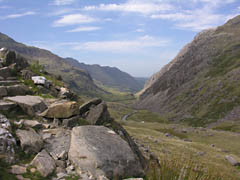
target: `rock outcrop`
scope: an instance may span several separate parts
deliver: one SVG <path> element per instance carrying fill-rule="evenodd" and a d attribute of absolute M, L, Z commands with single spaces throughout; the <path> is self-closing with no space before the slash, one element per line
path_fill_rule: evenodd
<path fill-rule="evenodd" d="M 109 123 L 110 123 L 114 120 L 110 117 L 110 115 L 107 109 L 107 105 L 104 103 L 102 103 L 98 105 L 94 107 L 93 107 L 90 109 L 86 118 L 86 120 L 90 123 L 88 124 L 95 125 L 103 125 Z"/>
<path fill-rule="evenodd" d="M 60 102 L 56 102 L 50 105 L 46 111 L 41 114 L 41 116 L 48 118 L 61 118 L 59 119 L 69 118 L 75 115 L 79 114 L 79 111 L 77 103 L 72 101 L 73 102 L 65 101 L 58 101 Z"/>
<path fill-rule="evenodd" d="M 19 105 L 23 110 L 25 112 L 31 116 L 35 116 L 36 114 L 41 113 L 45 110 L 47 109 L 47 105 L 44 102 L 43 98 L 42 98 L 38 96 L 16 96 L 14 97 L 9 97 L 5 98 L 5 100 L 13 102 Z"/>
<path fill-rule="evenodd" d="M 137 156 L 133 153 L 127 142 L 125 141 L 113 131 L 105 127 L 101 126 L 84 126 L 82 127 L 77 127 L 73 128 L 71 136 L 71 141 L 69 153 L 68 152 L 69 159 L 75 166 L 78 171 L 83 171 L 92 173 L 93 176 L 96 177 L 103 175 L 111 179 L 116 178 L 129 177 L 133 176 L 134 177 L 143 175 L 143 170 Z"/>

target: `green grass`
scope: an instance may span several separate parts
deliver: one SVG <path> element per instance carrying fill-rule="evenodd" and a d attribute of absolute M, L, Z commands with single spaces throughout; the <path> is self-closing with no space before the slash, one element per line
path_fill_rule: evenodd
<path fill-rule="evenodd" d="M 3 180 L 17 180 L 17 177 L 16 179 L 15 175 L 9 173 L 9 165 L 0 158 L 0 179 Z"/>
<path fill-rule="evenodd" d="M 220 131 L 221 132 L 208 129 L 204 131 L 190 127 L 177 124 L 153 123 L 141 123 L 130 121 L 123 126 L 127 129 L 131 136 L 146 147 L 150 147 L 151 152 L 155 154 L 160 159 L 161 165 L 161 176 L 157 178 L 152 170 L 148 174 L 147 179 L 151 180 L 160 178 L 162 180 L 178 180 L 179 177 L 185 175 L 184 180 L 239 180 L 240 170 L 229 164 L 225 159 L 226 154 L 230 154 L 240 160 L 240 153 L 239 151 L 240 145 L 239 141 L 240 135 L 229 132 Z M 186 142 L 182 140 L 182 134 L 177 134 L 183 129 L 188 129 L 187 133 L 183 135 L 192 140 L 192 142 Z M 174 137 L 169 138 L 164 135 L 166 132 L 174 134 L 177 133 Z M 205 152 L 202 156 L 198 155 L 199 152 Z M 215 145 L 215 147 L 210 147 L 211 143 Z M 222 150 L 229 151 L 226 153 Z"/>

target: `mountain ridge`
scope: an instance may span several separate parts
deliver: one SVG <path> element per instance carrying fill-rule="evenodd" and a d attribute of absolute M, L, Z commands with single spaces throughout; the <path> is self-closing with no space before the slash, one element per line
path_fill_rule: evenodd
<path fill-rule="evenodd" d="M 93 79 L 108 87 L 117 89 L 121 91 L 126 91 L 135 92 L 139 91 L 142 87 L 141 84 L 138 83 L 136 79 L 129 74 L 125 72 L 124 72 L 119 69 L 115 67 L 105 66 L 103 66 L 96 64 L 91 65 L 79 62 L 79 61 L 73 58 L 65 58 L 67 61 L 75 67 L 78 67 L 85 70 L 90 74 Z"/>
<path fill-rule="evenodd" d="M 154 112 L 158 112 L 163 116 L 174 121 L 182 121 L 197 125 L 204 125 L 215 122 L 223 118 L 233 111 L 233 109 L 239 106 L 240 102 L 238 97 L 240 94 L 238 83 L 239 74 L 240 70 L 239 66 L 240 60 L 239 45 L 240 40 L 239 36 L 240 32 L 240 16 L 238 16 L 231 20 L 230 20 L 224 25 L 214 29 L 205 30 L 201 32 L 195 37 L 191 43 L 187 44 L 173 60 L 162 68 L 158 73 L 154 74 L 146 84 L 144 89 L 139 94 L 139 100 L 135 107 L 140 108 L 145 108 Z"/>

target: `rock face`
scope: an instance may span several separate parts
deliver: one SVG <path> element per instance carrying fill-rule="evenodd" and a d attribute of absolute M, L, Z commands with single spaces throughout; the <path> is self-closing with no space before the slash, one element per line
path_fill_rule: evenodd
<path fill-rule="evenodd" d="M 13 102 L 19 105 L 23 110 L 24 111 L 31 116 L 33 116 L 37 114 L 38 113 L 40 113 L 47 109 L 47 107 L 42 98 L 38 96 L 17 96 L 13 97 L 7 97 L 6 100 Z"/>
<path fill-rule="evenodd" d="M 51 104 L 50 106 L 46 111 L 41 114 L 41 116 L 48 118 L 59 118 L 63 119 L 65 118 L 69 118 L 73 116 L 78 114 L 79 112 L 77 103 L 72 101 L 73 102 L 65 101 L 61 101 Z"/>
<path fill-rule="evenodd" d="M 82 115 L 86 112 L 90 110 L 90 107 L 95 106 L 101 103 L 103 101 L 101 99 L 97 98 L 98 99 L 94 99 L 87 102 L 80 106 L 79 110 L 79 114 Z"/>
<path fill-rule="evenodd" d="M 44 150 L 37 154 L 37 155 L 33 160 L 31 163 L 31 165 L 35 166 L 40 173 L 43 177 L 46 177 L 52 173 L 56 167 L 55 163 L 53 159 L 51 157 L 46 151 L 47 150 Z"/>
<path fill-rule="evenodd" d="M 64 129 L 60 129 L 54 137 L 49 138 L 45 140 L 44 148 L 48 151 L 53 158 L 53 159 L 58 160 L 66 160 L 67 158 L 67 154 L 69 150 L 70 144 L 70 131 Z"/>
<path fill-rule="evenodd" d="M 17 129 L 16 134 L 20 141 L 22 149 L 27 153 L 38 153 L 41 149 L 43 146 L 43 141 L 40 135 L 39 135 L 32 129 L 28 130 L 30 131 L 24 130 Z"/>
<path fill-rule="evenodd" d="M 117 178 L 143 176 L 143 170 L 137 156 L 133 152 L 127 143 L 119 136 L 113 131 L 105 127 L 101 126 L 84 126 L 82 127 L 77 127 L 73 128 L 71 136 L 71 140 L 70 149 L 68 155 L 69 159 L 75 166 L 78 171 L 90 172 L 94 177 L 98 177 L 104 175 L 111 179 Z"/>
<path fill-rule="evenodd" d="M 15 85 L 11 86 L 6 86 L 7 92 L 7 96 L 12 96 L 25 95 L 30 93 L 30 91 L 28 87 L 24 85 Z"/>
<path fill-rule="evenodd" d="M 15 109 L 16 108 L 16 104 L 11 102 L 0 101 L 0 111 L 10 111 Z"/>
<path fill-rule="evenodd" d="M 0 76 L 6 79 L 6 78 L 11 77 L 12 77 L 12 73 L 10 68 L 8 67 L 2 67 L 4 68 L 0 68 Z"/>
<path fill-rule="evenodd" d="M 107 105 L 104 103 L 102 103 L 100 104 L 95 107 L 91 108 L 88 115 L 87 116 L 86 120 L 92 125 L 102 125 L 108 123 L 110 123 L 112 120 L 109 113 L 107 109 Z"/>
<path fill-rule="evenodd" d="M 239 106 L 239 100 L 238 96 L 235 92 L 239 86 L 240 73 L 240 69 L 236 60 L 240 55 L 239 47 L 240 35 L 238 30 L 240 27 L 240 15 L 229 21 L 226 24 L 215 29 L 206 30 L 198 34 L 191 43 L 186 45 L 172 61 L 164 67 L 147 82 L 144 90 L 140 93 L 139 100 L 135 107 L 151 110 L 149 111 L 157 112 L 163 116 L 175 121 L 185 120 L 194 125 L 199 125 L 208 124 L 207 119 L 210 121 L 216 121 L 226 116 L 235 107 Z M 218 111 L 219 109 L 224 109 L 220 114 Z M 206 104 L 208 104 L 208 108 L 206 108 Z"/>
<path fill-rule="evenodd" d="M 9 163 L 13 163 L 15 159 L 14 157 L 15 153 L 14 148 L 16 146 L 16 142 L 15 139 L 10 132 L 11 126 L 9 121 L 4 115 L 0 114 L 0 154 L 4 155 L 5 156 L 5 160 Z"/>

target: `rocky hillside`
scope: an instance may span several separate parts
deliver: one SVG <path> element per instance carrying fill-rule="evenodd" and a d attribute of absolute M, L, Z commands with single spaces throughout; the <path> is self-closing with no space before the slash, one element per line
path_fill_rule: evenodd
<path fill-rule="evenodd" d="M 94 180 L 104 180 L 113 179 L 120 180 L 130 177 L 143 177 L 148 166 L 146 158 L 139 149 L 137 145 L 124 128 L 110 117 L 106 103 L 99 99 L 94 99 L 82 104 L 72 94 L 64 85 L 61 81 L 58 81 L 48 73 L 44 74 L 44 69 L 39 70 L 39 74 L 35 74 L 37 67 L 29 64 L 25 58 L 18 55 L 13 51 L 2 49 L 0 51 L 0 156 L 0 180 L 37 180 L 41 179 L 52 180 L 77 179 Z M 52 80 L 41 81 L 45 77 Z M 36 77 L 40 81 L 34 81 Z"/>
<path fill-rule="evenodd" d="M 126 91 L 135 92 L 139 91 L 142 87 L 141 85 L 135 78 L 128 74 L 118 69 L 119 68 L 105 66 L 95 65 L 88 65 L 83 63 L 79 63 L 77 60 L 70 58 L 66 58 L 67 61 L 75 67 L 78 67 L 85 70 L 90 74 L 93 79 L 108 87 L 117 89 L 121 91 Z"/>
<path fill-rule="evenodd" d="M 6 35 L 1 33 L 0 34 L 0 48 L 5 47 L 11 50 L 13 50 L 19 53 L 25 57 L 32 62 L 35 61 L 39 61 L 40 64 L 44 66 L 47 71 L 53 74 L 57 75 L 61 75 L 62 78 L 64 82 L 70 86 L 74 91 L 79 93 L 93 96 L 97 94 L 100 94 L 105 93 L 104 91 L 95 85 L 91 77 L 88 72 L 78 67 L 74 67 L 65 60 L 65 59 L 58 56 L 46 50 L 28 46 L 25 45 L 17 42 L 12 39 Z"/>
<path fill-rule="evenodd" d="M 157 73 L 151 77 L 144 89 L 140 94 L 139 101 L 136 106 L 139 108 L 145 108 L 158 113 L 171 120 L 188 122 L 190 124 L 200 126 L 219 121 L 235 121 L 239 120 L 240 110 L 240 40 L 240 16 L 238 16 L 226 22 L 226 24 L 215 29 L 206 30 L 198 34 L 191 43 L 187 44 L 174 59 Z"/>

